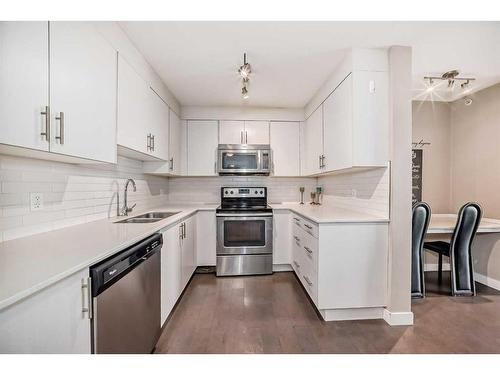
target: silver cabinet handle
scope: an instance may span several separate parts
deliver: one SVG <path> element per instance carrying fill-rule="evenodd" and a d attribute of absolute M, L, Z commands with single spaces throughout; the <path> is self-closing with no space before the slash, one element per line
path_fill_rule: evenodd
<path fill-rule="evenodd" d="M 245 132 L 245 144 L 249 143 L 248 142 L 248 134 L 246 130 Z"/>
<path fill-rule="evenodd" d="M 58 139 L 60 144 L 64 144 L 64 112 L 59 112 L 59 116 L 56 116 L 55 119 L 59 121 L 59 136 L 56 136 L 55 139 Z"/>
<path fill-rule="evenodd" d="M 214 162 L 214 173 L 216 176 L 217 172 L 217 162 Z"/>
<path fill-rule="evenodd" d="M 183 223 L 183 238 L 186 238 L 186 223 Z"/>
<path fill-rule="evenodd" d="M 83 278 L 82 281 L 81 291 L 82 293 L 82 316 L 84 319 L 86 314 L 88 318 L 88 319 L 92 319 L 92 308 L 91 303 L 92 305 L 91 284 L 91 278 Z"/>
<path fill-rule="evenodd" d="M 172 172 L 174 169 L 174 159 L 172 156 L 169 161 L 170 163 L 170 167 L 167 169 L 170 169 Z"/>
<path fill-rule="evenodd" d="M 155 137 L 153 134 L 151 137 L 152 147 L 152 151 L 155 151 Z"/>
<path fill-rule="evenodd" d="M 313 229 L 313 227 L 307 224 L 304 224 L 305 227 L 311 230 Z"/>
<path fill-rule="evenodd" d="M 297 268 L 300 268 L 300 265 L 294 260 L 293 262 Z"/>
<path fill-rule="evenodd" d="M 311 249 L 305 246 L 304 245 L 304 249 L 310 254 L 314 253 L 313 252 Z"/>
<path fill-rule="evenodd" d="M 151 134 L 148 134 L 147 137 L 147 150 L 150 151 L 151 149 Z"/>
<path fill-rule="evenodd" d="M 325 157 L 323 154 L 321 158 L 322 158 L 322 168 L 325 168 L 326 164 L 325 166 Z"/>
<path fill-rule="evenodd" d="M 296 241 L 299 242 L 300 242 L 300 238 L 296 236 L 293 236 Z"/>
<path fill-rule="evenodd" d="M 309 286 L 312 286 L 313 284 L 308 278 L 307 276 L 303 275 L 304 280 L 306 281 Z"/>
<path fill-rule="evenodd" d="M 49 142 L 50 142 L 50 108 L 49 106 L 45 106 L 45 110 L 41 112 L 42 113 L 40 114 L 45 116 L 45 131 L 40 133 L 41 136 L 45 136 L 46 141 Z"/>
<path fill-rule="evenodd" d="M 243 131 L 240 131 L 240 143 L 243 144 L 244 143 L 243 138 Z"/>
<path fill-rule="evenodd" d="M 296 217 L 294 217 L 294 220 L 298 222 L 300 221 L 300 219 Z"/>
<path fill-rule="evenodd" d="M 179 227 L 179 238 L 182 239 L 183 239 L 183 223 L 181 223 Z"/>

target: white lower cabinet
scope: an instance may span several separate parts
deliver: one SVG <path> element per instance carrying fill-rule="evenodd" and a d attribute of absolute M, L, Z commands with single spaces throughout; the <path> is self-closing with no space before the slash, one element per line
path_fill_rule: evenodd
<path fill-rule="evenodd" d="M 60 281 L 53 285 L 5 309 L 0 312 L 0 353 L 72 353 L 89 354 L 91 350 L 91 329 L 89 315 L 83 312 L 83 308 L 88 308 L 88 289 L 81 286 L 87 285 L 89 275 L 88 268 Z"/>
<path fill-rule="evenodd" d="M 196 216 L 197 223 L 196 224 L 197 240 L 196 244 L 197 258 L 197 265 L 202 266 L 216 266 L 216 220 L 215 211 L 199 211 Z"/>
<path fill-rule="evenodd" d="M 315 305 L 325 320 L 339 320 L 381 317 L 381 312 L 387 301 L 388 224 L 383 222 L 379 223 L 343 223 L 317 224 L 299 215 L 292 213 L 290 224 L 292 226 L 290 238 L 291 242 L 291 264 L 294 271 Z"/>
<path fill-rule="evenodd" d="M 292 260 L 290 245 L 290 235 L 291 231 L 290 220 L 290 214 L 288 210 L 275 210 L 273 213 L 273 264 L 291 264 L 291 258 Z"/>
<path fill-rule="evenodd" d="M 162 233 L 163 237 L 163 244 L 161 253 L 161 325 L 164 324 L 169 315 L 196 268 L 196 216 L 191 216 L 185 220 L 166 230 Z"/>

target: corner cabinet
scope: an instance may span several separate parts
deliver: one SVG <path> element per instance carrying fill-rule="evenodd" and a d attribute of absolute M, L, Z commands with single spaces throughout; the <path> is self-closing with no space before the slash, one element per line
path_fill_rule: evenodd
<path fill-rule="evenodd" d="M 83 310 L 89 307 L 89 294 L 88 285 L 89 271 L 85 269 L 60 281 L 45 289 L 0 311 L 0 353 L 56 353 L 91 354 L 91 328 L 89 315 Z"/>
<path fill-rule="evenodd" d="M 93 22 L 0 22 L 0 52 L 2 59 L 0 66 L 0 121 L 1 125 L 0 140 L 3 152 L 55 160 L 75 162 L 116 162 L 116 85 L 117 53 L 95 28 Z M 26 149 L 11 149 L 12 145 Z M 46 151 L 41 153 L 33 153 L 33 151 Z"/>
<path fill-rule="evenodd" d="M 300 176 L 300 122 L 270 122 L 270 144 L 272 152 L 272 175 L 276 177 L 281 176 Z"/>
<path fill-rule="evenodd" d="M 218 121 L 195 121 L 187 120 L 187 172 L 188 176 L 217 176 L 217 158 L 218 136 Z"/>

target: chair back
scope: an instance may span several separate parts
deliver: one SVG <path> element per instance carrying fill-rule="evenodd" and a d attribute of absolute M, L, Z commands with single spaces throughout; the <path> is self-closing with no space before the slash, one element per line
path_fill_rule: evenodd
<path fill-rule="evenodd" d="M 458 215 L 456 226 L 453 233 L 450 244 L 450 265 L 452 274 L 452 291 L 453 295 L 475 295 L 475 289 L 473 269 L 472 248 L 472 244 L 482 217 L 482 210 L 479 204 L 473 202 L 469 202 L 460 208 Z"/>
<path fill-rule="evenodd" d="M 431 214 L 430 206 L 424 202 L 420 202 L 413 205 L 412 220 L 412 266 L 411 289 L 412 297 L 416 298 L 425 296 L 424 270 L 423 247 L 425 234 L 426 234 Z"/>

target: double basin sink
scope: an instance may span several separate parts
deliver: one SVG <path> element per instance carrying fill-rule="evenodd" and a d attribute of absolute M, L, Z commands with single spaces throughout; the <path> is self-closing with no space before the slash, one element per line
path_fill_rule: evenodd
<path fill-rule="evenodd" d="M 149 212 L 144 214 L 133 217 L 128 218 L 123 220 L 117 221 L 114 223 L 153 223 L 164 219 L 179 213 L 180 212 Z"/>

